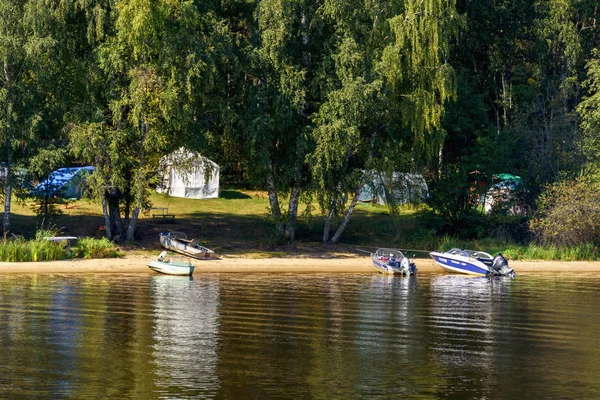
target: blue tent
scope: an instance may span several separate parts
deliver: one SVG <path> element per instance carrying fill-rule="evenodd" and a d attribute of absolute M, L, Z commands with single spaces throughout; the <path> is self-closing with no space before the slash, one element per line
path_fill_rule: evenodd
<path fill-rule="evenodd" d="M 86 176 L 94 171 L 94 167 L 88 166 L 83 167 L 61 168 L 54 171 L 44 180 L 37 185 L 31 194 L 41 196 L 56 196 L 64 198 L 79 198 L 82 196 L 85 185 L 85 180 Z"/>

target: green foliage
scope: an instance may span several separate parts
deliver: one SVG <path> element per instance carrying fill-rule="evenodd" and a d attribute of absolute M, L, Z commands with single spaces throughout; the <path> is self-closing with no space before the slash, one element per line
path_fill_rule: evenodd
<path fill-rule="evenodd" d="M 27 240 L 22 237 L 15 237 L 0 244 L 0 261 L 13 262 L 33 262 L 61 260 L 71 258 L 81 258 L 85 259 L 96 258 L 112 258 L 121 256 L 119 251 L 112 242 L 106 238 L 98 239 L 83 237 L 78 239 L 76 246 L 69 249 L 67 241 L 54 242 L 47 240 L 46 237 L 51 237 L 60 236 L 61 231 L 53 226 L 49 228 L 41 228 L 36 231 L 35 238 L 31 240 Z"/>
<path fill-rule="evenodd" d="M 598 182 L 584 176 L 573 179 L 564 179 L 554 184 L 548 186 L 538 201 L 538 209 L 530 223 L 531 229 L 534 233 L 536 239 L 539 243 L 561 247 L 583 246 L 589 244 L 600 245 L 600 187 Z"/>
<path fill-rule="evenodd" d="M 119 250 L 115 247 L 114 243 L 106 238 L 97 239 L 93 238 L 89 238 L 78 238 L 77 245 L 74 249 L 73 252 L 74 257 L 86 259 L 116 258 L 120 256 Z"/>
<path fill-rule="evenodd" d="M 481 220 L 467 178 L 476 169 L 486 176 L 506 172 L 522 176 L 530 206 L 544 187 L 564 174 L 574 175 L 584 166 L 596 170 L 599 163 L 600 56 L 591 49 L 600 47 L 598 0 L 516 0 L 460 2 L 453 0 L 397 0 L 389 2 L 322 0 L 203 1 L 195 0 L 0 0 L 0 158 L 7 166 L 5 233 L 10 229 L 10 194 L 22 167 L 38 178 L 71 159 L 97 167 L 92 182 L 96 199 L 104 201 L 110 234 L 132 240 L 138 213 L 149 205 L 149 194 L 164 174 L 159 159 L 180 147 L 201 149 L 239 182 L 267 188 L 278 236 L 296 223 L 298 201 L 313 202 L 316 195 L 320 208 L 334 219 L 349 209 L 347 200 L 368 178 L 369 171 L 415 171 L 428 164 L 433 198 L 431 204 L 444 221 L 429 229 L 473 238 L 496 232 L 499 225 Z M 286 216 L 277 197 L 290 198 Z"/>
<path fill-rule="evenodd" d="M 577 110 L 581 118 L 581 126 L 583 133 L 583 151 L 587 159 L 589 168 L 598 171 L 600 168 L 600 51 L 594 49 L 592 56 L 586 64 L 587 74 L 587 79 L 584 81 L 583 86 L 587 94 L 580 103 Z"/>
<path fill-rule="evenodd" d="M 548 260 L 571 261 L 596 261 L 600 259 L 600 249 L 596 246 L 590 243 L 574 246 L 563 247 L 549 246 L 543 246 L 532 243 L 526 246 L 510 246 L 505 248 L 502 252 L 505 257 L 512 260 Z"/>
<path fill-rule="evenodd" d="M 537 260 L 560 261 L 595 261 L 600 259 L 600 248 L 590 243 L 575 246 L 561 247 L 531 243 L 526 245 L 517 245 L 513 244 L 509 241 L 495 239 L 471 240 L 458 239 L 455 237 L 445 235 L 435 244 L 431 248 L 447 251 L 453 248 L 470 249 L 484 251 L 493 255 L 501 253 L 509 260 Z"/>
<path fill-rule="evenodd" d="M 28 241 L 21 237 L 16 237 L 0 244 L 0 260 L 7 262 L 28 262 L 47 261 L 60 260 L 68 258 L 69 254 L 64 244 L 57 244 L 47 240 L 42 237 L 36 237 L 36 239 Z"/>

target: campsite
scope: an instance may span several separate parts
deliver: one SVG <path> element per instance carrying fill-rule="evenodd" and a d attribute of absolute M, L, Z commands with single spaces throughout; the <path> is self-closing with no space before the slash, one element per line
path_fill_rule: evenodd
<path fill-rule="evenodd" d="M 357 255 L 367 254 L 356 249 L 370 250 L 369 245 L 374 246 L 380 243 L 393 241 L 396 234 L 393 220 L 389 218 L 388 207 L 369 203 L 360 203 L 355 213 L 355 219 L 348 229 L 346 240 L 334 248 L 321 245 L 320 234 L 324 223 L 322 217 L 315 216 L 309 225 L 307 220 L 302 219 L 299 223 L 299 233 L 302 239 L 287 245 L 278 245 L 267 213 L 268 197 L 265 191 L 221 189 L 219 198 L 200 200 L 155 193 L 150 196 L 153 207 L 164 207 L 176 216 L 173 224 L 153 220 L 151 208 L 146 210 L 140 215 L 135 242 L 119 244 L 121 248 L 132 254 L 156 254 L 160 253 L 159 232 L 166 230 L 184 231 L 189 237 L 198 238 L 199 242 L 216 251 L 234 255 L 245 255 L 249 257 L 259 257 L 346 252 Z M 48 225 L 60 230 L 61 234 L 99 238 L 105 235 L 102 209 L 98 202 L 84 198 L 68 202 L 60 207 L 60 213 L 47 219 Z M 15 203 L 13 220 L 14 229 L 29 237 L 33 237 L 41 218 L 34 213 L 29 203 Z M 415 208 L 407 207 L 401 214 L 403 231 L 409 232 L 417 227 Z M 384 226 L 384 230 L 374 228 Z"/>

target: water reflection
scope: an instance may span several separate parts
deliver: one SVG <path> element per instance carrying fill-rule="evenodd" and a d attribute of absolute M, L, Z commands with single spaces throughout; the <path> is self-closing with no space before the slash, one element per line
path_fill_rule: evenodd
<path fill-rule="evenodd" d="M 219 292 L 218 281 L 210 279 L 195 281 L 188 277 L 164 276 L 152 276 L 150 286 L 154 303 L 155 325 L 153 331 L 153 357 L 156 364 L 156 386 L 160 388 L 161 395 L 175 394 L 193 396 L 203 393 L 215 393 L 219 386 L 219 381 L 216 371 L 218 357 L 219 315 L 218 317 Z"/>
<path fill-rule="evenodd" d="M 502 277 L 484 277 L 457 275 L 434 276 L 430 282 L 431 298 L 431 355 L 435 358 L 439 389 L 448 395 L 455 394 L 462 397 L 472 390 L 491 395 L 492 387 L 497 384 L 496 375 L 498 350 L 505 346 L 503 333 L 511 329 L 510 322 L 503 318 L 505 301 L 513 283 L 513 279 Z M 457 374 L 462 378 L 456 381 L 448 373 Z"/>
<path fill-rule="evenodd" d="M 600 277 L 520 275 L 517 279 L 432 275 L 405 277 L 364 274 L 336 276 L 327 274 L 285 275 L 197 275 L 194 279 L 156 275 L 100 276 L 0 276 L 0 398 L 216 398 L 225 399 L 308 398 L 600 398 L 597 372 L 600 365 L 600 348 L 597 344 L 600 316 L 595 299 L 600 295 Z"/>

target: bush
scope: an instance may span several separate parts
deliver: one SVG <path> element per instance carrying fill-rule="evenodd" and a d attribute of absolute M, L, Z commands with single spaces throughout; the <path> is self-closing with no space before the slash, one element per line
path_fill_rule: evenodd
<path fill-rule="evenodd" d="M 74 250 L 75 257 L 87 259 L 106 258 L 112 258 L 119 257 L 119 253 L 118 248 L 116 248 L 113 242 L 104 237 L 100 239 L 88 238 L 78 238 L 77 246 Z"/>
<path fill-rule="evenodd" d="M 598 183 L 587 177 L 581 177 L 574 179 L 566 179 L 548 186 L 538 201 L 538 209 L 530 223 L 530 227 L 535 236 L 536 241 L 542 244 L 563 247 L 574 247 L 589 244 L 599 244 L 600 238 L 600 189 Z"/>

